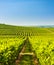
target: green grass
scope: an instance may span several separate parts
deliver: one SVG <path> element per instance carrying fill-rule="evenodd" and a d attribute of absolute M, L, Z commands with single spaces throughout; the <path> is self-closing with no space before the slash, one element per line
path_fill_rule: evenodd
<path fill-rule="evenodd" d="M 28 55 L 24 55 L 24 57 L 23 55 L 19 64 L 22 65 L 35 65 L 34 62 L 34 61 L 33 57 Z"/>

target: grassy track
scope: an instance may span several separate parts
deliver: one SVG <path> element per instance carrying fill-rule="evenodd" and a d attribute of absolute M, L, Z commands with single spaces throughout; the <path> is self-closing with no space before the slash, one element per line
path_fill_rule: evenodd
<path fill-rule="evenodd" d="M 16 61 L 16 65 L 37 65 L 35 64 L 39 65 L 38 64 L 37 58 L 35 58 L 35 55 L 33 51 L 32 52 L 32 48 L 28 38 L 27 38 L 25 42 L 23 43 L 25 43 L 24 47 L 23 47 L 21 52 L 20 52 L 17 60 Z"/>

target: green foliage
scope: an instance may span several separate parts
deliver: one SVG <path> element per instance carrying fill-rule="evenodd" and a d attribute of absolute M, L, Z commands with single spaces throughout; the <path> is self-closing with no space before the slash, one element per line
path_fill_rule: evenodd
<path fill-rule="evenodd" d="M 35 51 L 35 53 L 38 59 L 39 59 L 40 65 L 54 65 L 54 38 L 50 37 L 46 37 L 42 36 L 41 38 L 41 36 L 37 37 L 39 36 L 30 38 L 29 37 L 30 41 L 30 42 L 32 46 L 33 51 Z"/>
<path fill-rule="evenodd" d="M 23 45 L 24 41 L 26 38 L 27 37 L 29 37 L 30 43 L 32 45 L 32 49 L 35 53 L 38 59 L 39 59 L 40 65 L 54 65 L 54 28 L 46 28 L 36 27 L 32 27 L 18 26 L 14 26 L 8 25 L 0 24 L 0 65 L 8 65 L 12 64 L 13 65 L 12 63 L 16 60 L 14 59 L 17 59 L 17 54 L 18 56 L 19 52 L 21 49 Z"/>
<path fill-rule="evenodd" d="M 47 28 L 35 27 L 30 27 L 20 26 L 16 26 L 6 25 L 2 24 L 4 25 L 0 24 L 0 36 L 4 36 L 2 35 L 6 36 L 9 35 L 9 36 L 13 35 L 11 36 L 20 36 L 18 37 L 22 36 L 20 37 L 25 36 L 44 36 L 42 35 L 46 36 L 44 35 L 49 36 L 53 36 L 52 32 L 54 32 L 54 28 Z"/>
<path fill-rule="evenodd" d="M 20 53 L 17 51 L 20 51 L 19 46 L 23 43 L 25 39 L 12 38 L 7 38 L 9 39 L 6 38 L 2 40 L 1 38 L 0 41 L 2 41 L 2 44 L 0 44 L 0 62 L 4 64 L 4 65 L 8 65 L 14 62 L 15 59 L 17 59 L 17 55 Z"/>

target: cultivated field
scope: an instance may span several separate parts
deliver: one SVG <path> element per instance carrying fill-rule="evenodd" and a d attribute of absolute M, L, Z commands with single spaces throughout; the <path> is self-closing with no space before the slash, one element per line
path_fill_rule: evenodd
<path fill-rule="evenodd" d="M 41 27 L 32 27 L 18 26 L 14 26 L 8 25 L 0 24 L 0 65 L 54 65 L 54 28 L 49 28 L 43 27 L 45 28 Z"/>

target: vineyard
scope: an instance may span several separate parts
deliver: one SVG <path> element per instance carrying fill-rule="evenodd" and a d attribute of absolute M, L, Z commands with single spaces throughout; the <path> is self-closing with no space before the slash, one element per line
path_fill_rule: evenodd
<path fill-rule="evenodd" d="M 0 65 L 54 65 L 54 28 L 50 28 L 38 27 L 33 27 L 19 26 L 14 26 L 8 25 L 0 24 Z"/>

